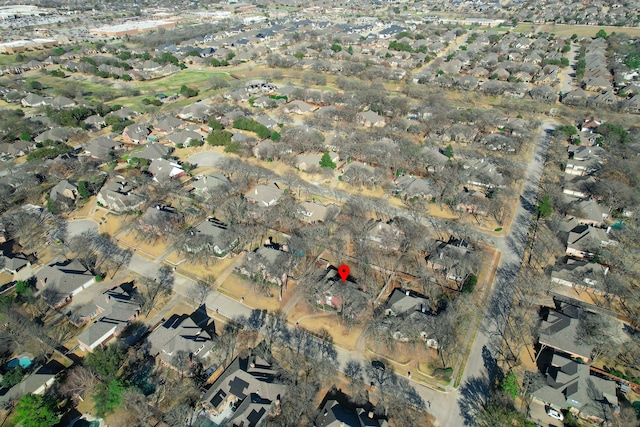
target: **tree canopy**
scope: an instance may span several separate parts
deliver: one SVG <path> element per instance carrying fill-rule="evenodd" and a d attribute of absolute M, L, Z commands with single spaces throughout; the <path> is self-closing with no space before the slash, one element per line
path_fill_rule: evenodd
<path fill-rule="evenodd" d="M 60 421 L 54 403 L 48 397 L 32 394 L 28 394 L 21 397 L 16 404 L 14 421 L 24 427 L 51 427 L 55 425 Z"/>

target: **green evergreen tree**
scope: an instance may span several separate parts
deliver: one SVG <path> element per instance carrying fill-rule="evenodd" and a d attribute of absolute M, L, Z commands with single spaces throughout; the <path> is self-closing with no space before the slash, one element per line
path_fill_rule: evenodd
<path fill-rule="evenodd" d="M 15 409 L 15 416 L 13 421 L 23 427 L 52 427 L 60 421 L 53 401 L 47 397 L 38 395 L 28 394 L 23 396 L 17 403 Z"/>
<path fill-rule="evenodd" d="M 329 168 L 334 169 L 337 167 L 336 163 L 332 161 L 331 157 L 328 152 L 325 152 L 322 157 L 319 163 L 320 166 L 324 168 Z"/>
<path fill-rule="evenodd" d="M 450 159 L 454 157 L 454 153 L 453 148 L 450 144 L 446 147 L 444 154 L 444 155 Z"/>

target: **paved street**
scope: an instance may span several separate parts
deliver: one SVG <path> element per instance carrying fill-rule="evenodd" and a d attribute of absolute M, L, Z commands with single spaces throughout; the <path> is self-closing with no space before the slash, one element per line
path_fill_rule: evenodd
<path fill-rule="evenodd" d="M 87 231 L 94 231 L 99 234 L 99 226 L 95 221 L 87 219 L 83 219 L 81 220 L 75 220 L 67 222 L 67 233 L 69 238 L 79 235 Z"/>

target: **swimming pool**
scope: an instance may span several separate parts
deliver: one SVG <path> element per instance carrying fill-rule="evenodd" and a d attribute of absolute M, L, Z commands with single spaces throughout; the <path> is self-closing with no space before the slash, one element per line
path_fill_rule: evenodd
<path fill-rule="evenodd" d="M 12 369 L 18 366 L 18 365 L 25 369 L 31 366 L 32 362 L 29 356 L 22 356 L 12 359 L 8 362 L 7 363 L 7 368 Z"/>

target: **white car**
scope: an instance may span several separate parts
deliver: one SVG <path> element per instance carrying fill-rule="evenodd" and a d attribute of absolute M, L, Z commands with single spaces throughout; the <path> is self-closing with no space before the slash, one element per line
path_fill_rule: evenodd
<path fill-rule="evenodd" d="M 550 407 L 547 407 L 546 410 L 547 415 L 548 415 L 553 418 L 561 421 L 564 419 L 563 414 L 558 411 Z"/>

